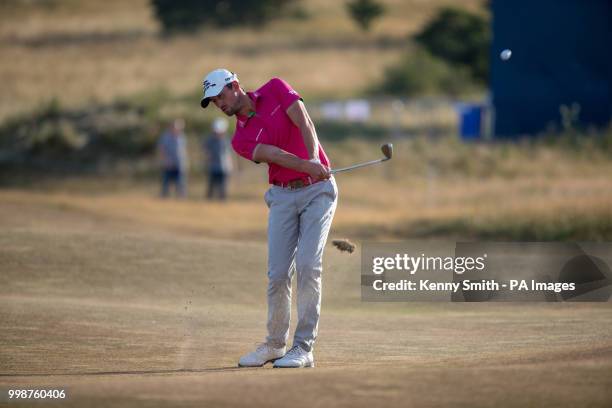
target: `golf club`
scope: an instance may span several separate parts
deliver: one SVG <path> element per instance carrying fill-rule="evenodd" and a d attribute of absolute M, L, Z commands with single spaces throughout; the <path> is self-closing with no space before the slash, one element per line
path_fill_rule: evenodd
<path fill-rule="evenodd" d="M 385 157 L 380 159 L 375 160 L 357 164 L 350 166 L 331 170 L 331 174 L 342 172 L 375 164 L 384 162 L 391 159 L 393 154 L 393 145 L 389 143 L 381 146 L 381 151 Z"/>

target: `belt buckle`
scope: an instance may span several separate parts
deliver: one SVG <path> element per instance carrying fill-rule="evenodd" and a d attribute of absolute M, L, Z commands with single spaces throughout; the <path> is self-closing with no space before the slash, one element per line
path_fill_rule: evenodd
<path fill-rule="evenodd" d="M 291 180 L 287 182 L 274 183 L 275 185 L 279 185 L 283 188 L 287 188 L 291 190 L 299 189 L 307 186 L 311 184 L 310 177 L 307 181 L 303 179 L 297 179 Z"/>

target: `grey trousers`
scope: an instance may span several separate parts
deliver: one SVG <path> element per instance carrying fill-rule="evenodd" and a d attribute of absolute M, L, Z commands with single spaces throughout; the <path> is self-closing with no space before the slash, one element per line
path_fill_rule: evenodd
<path fill-rule="evenodd" d="M 337 204 L 338 191 L 334 178 L 299 189 L 292 190 L 272 185 L 265 195 L 265 201 L 269 208 L 268 237 L 268 286 L 267 295 L 268 301 L 267 344 L 277 348 L 286 346 L 289 334 L 291 307 L 291 282 L 294 272 L 297 272 L 297 299 L 298 321 L 292 345 L 298 345 L 308 351 L 312 349 L 317 336 L 321 302 L 322 256 Z"/>

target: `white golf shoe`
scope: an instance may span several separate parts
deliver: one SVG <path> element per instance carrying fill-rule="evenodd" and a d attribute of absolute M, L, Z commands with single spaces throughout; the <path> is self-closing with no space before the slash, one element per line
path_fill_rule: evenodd
<path fill-rule="evenodd" d="M 312 351 L 308 352 L 301 348 L 300 346 L 296 345 L 291 348 L 283 358 L 279 359 L 274 362 L 274 368 L 295 368 L 310 367 L 314 367 L 314 359 Z"/>
<path fill-rule="evenodd" d="M 264 366 L 267 362 L 272 362 L 282 357 L 285 355 L 286 347 L 278 348 L 274 348 L 270 346 L 266 343 L 263 343 L 258 346 L 256 350 L 241 357 L 239 361 L 239 367 L 260 367 Z"/>

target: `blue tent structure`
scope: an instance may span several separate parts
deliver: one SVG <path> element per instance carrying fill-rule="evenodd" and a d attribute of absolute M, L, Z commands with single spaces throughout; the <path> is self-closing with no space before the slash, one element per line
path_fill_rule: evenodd
<path fill-rule="evenodd" d="M 612 20 L 612 0 L 492 0 L 492 9 L 491 88 L 492 102 L 495 110 L 494 133 L 497 137 L 515 137 L 523 135 L 532 135 L 545 131 L 552 123 L 559 129 L 561 125 L 560 106 L 579 104 L 578 123 L 582 126 L 608 126 L 612 117 L 612 37 L 610 24 Z M 504 62 L 499 56 L 502 49 L 512 49 L 512 57 Z"/>

